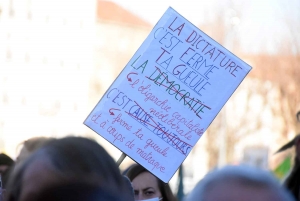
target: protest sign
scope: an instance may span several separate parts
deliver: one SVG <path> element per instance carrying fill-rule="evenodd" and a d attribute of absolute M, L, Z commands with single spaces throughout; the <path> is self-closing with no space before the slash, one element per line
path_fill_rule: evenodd
<path fill-rule="evenodd" d="M 252 68 L 220 45 L 188 21 L 173 9 L 169 8 L 155 26 L 141 46 L 83 123 L 119 149 L 128 156 L 146 168 L 163 181 L 168 182 L 221 109 L 232 94 Z"/>

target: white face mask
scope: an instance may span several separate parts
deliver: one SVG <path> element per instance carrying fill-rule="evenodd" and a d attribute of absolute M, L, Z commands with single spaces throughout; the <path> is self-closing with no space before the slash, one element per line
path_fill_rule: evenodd
<path fill-rule="evenodd" d="M 157 198 L 153 198 L 144 200 L 136 200 L 139 201 L 158 201 L 162 200 L 162 198 L 156 197 Z"/>

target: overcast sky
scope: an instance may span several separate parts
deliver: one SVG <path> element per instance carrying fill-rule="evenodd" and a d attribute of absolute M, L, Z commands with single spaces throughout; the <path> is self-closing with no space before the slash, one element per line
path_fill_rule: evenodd
<path fill-rule="evenodd" d="M 225 8 L 229 11 L 227 16 L 234 19 L 234 23 L 238 23 L 238 34 L 244 50 L 254 53 L 261 50 L 276 54 L 279 44 L 284 40 L 293 40 L 291 37 L 290 32 L 299 33 L 300 17 L 300 1 L 296 0 L 283 1 L 281 0 L 253 0 L 249 1 L 245 0 L 226 0 L 222 1 L 214 0 L 180 0 L 182 1 L 173 0 L 110 0 L 115 2 L 154 25 L 160 18 L 170 5 L 172 7 L 178 12 L 191 22 L 201 28 L 203 22 L 213 18 L 220 10 Z M 240 16 L 235 19 L 234 16 L 235 11 L 239 12 Z"/>

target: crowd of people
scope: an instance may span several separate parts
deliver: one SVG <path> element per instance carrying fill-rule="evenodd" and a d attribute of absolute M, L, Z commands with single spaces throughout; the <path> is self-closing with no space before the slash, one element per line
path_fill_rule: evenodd
<path fill-rule="evenodd" d="M 2 189 L 6 190 L 1 192 L 1 200 L 10 201 L 60 201 L 64 200 L 81 201 L 104 201 L 178 201 L 168 183 L 163 182 L 142 166 L 138 164 L 134 164 L 122 173 L 117 164 L 105 149 L 94 140 L 82 137 L 69 136 L 61 138 L 49 138 L 39 137 L 30 139 L 22 143 L 22 147 L 18 157 L 14 160 L 4 154 L 0 154 L 0 172 L 2 180 Z M 278 181 L 270 172 L 252 167 L 239 165 L 234 166 L 228 165 L 221 168 L 212 170 L 202 179 L 197 184 L 191 192 L 186 195 L 183 201 L 294 201 L 299 200 L 299 188 L 292 191 L 283 184 Z"/>

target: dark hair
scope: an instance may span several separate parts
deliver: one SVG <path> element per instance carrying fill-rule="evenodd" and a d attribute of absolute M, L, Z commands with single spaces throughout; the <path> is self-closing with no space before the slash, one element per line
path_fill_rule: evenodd
<path fill-rule="evenodd" d="M 10 166 L 14 164 L 14 160 L 12 159 L 7 155 L 3 153 L 0 153 L 0 165 L 5 165 Z"/>
<path fill-rule="evenodd" d="M 16 164 L 22 163 L 21 162 L 27 158 L 33 153 L 37 150 L 45 145 L 50 142 L 54 140 L 55 140 L 55 138 L 49 137 L 33 137 L 24 141 L 18 145 L 18 147 L 21 146 L 21 148 L 18 157 L 17 155 Z"/>
<path fill-rule="evenodd" d="M 33 137 L 31 138 L 30 138 L 26 140 L 21 143 L 23 146 L 24 147 L 30 152 L 32 152 L 36 150 L 41 147 L 48 142 L 49 142 L 54 139 L 56 138 L 48 137 Z"/>
<path fill-rule="evenodd" d="M 153 175 L 157 180 L 159 189 L 163 198 L 163 201 L 176 201 L 176 199 L 172 192 L 170 187 L 168 183 L 165 183 L 158 178 L 154 175 Z M 135 164 L 130 167 L 131 168 L 127 171 L 126 175 L 130 180 L 132 182 L 134 178 L 135 178 L 140 174 L 144 172 L 148 172 L 152 174 L 151 172 L 150 172 L 142 166 L 138 164 Z"/>
<path fill-rule="evenodd" d="M 3 165 L 8 167 L 3 171 L 0 171 L 0 173 L 2 181 L 2 188 L 6 188 L 6 185 L 9 178 L 15 162 L 14 161 L 14 160 L 7 155 L 3 153 L 1 153 L 0 156 L 0 166 Z"/>
<path fill-rule="evenodd" d="M 97 201 L 101 200 L 110 201 L 123 201 L 122 195 L 120 195 L 115 193 L 113 194 L 106 189 L 99 187 L 99 186 L 92 183 L 79 181 L 71 181 L 73 182 L 68 182 L 50 186 L 40 191 L 37 195 L 30 198 L 30 201 L 63 201 L 67 200 L 78 201 Z"/>
<path fill-rule="evenodd" d="M 300 174 L 300 162 L 298 160 L 297 155 L 294 160 L 294 165 L 291 171 L 287 177 L 285 179 L 283 183 L 283 184 L 290 192 L 294 197 L 295 199 L 299 199 L 300 193 L 300 180 L 299 182 Z"/>
<path fill-rule="evenodd" d="M 31 163 L 46 158 L 50 161 L 57 176 L 65 180 L 76 178 L 78 180 L 92 180 L 100 186 L 104 186 L 114 192 L 122 193 L 124 197 L 129 196 L 128 200 L 133 197 L 128 195 L 128 186 L 125 181 L 123 176 L 122 176 L 118 167 L 112 157 L 106 152 L 104 148 L 95 141 L 87 138 L 79 137 L 67 137 L 60 139 L 56 139 L 51 141 L 35 152 L 17 168 L 8 184 L 7 197 L 9 201 L 18 200 L 22 190 L 22 180 L 24 173 Z"/>

